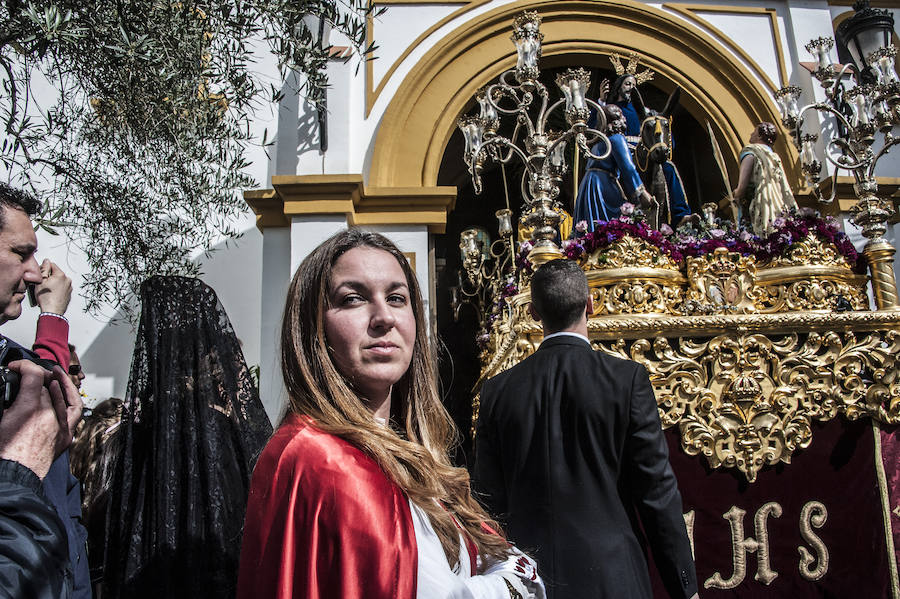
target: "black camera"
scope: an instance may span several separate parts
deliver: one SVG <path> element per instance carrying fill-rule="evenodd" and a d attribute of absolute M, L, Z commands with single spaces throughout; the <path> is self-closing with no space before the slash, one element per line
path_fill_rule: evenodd
<path fill-rule="evenodd" d="M 0 418 L 5 410 L 10 407 L 18 393 L 20 380 L 19 374 L 2 365 L 0 368 Z"/>
<path fill-rule="evenodd" d="M 25 359 L 33 362 L 48 370 L 52 370 L 55 362 L 37 357 L 27 350 L 18 346 L 13 346 L 7 338 L 0 336 L 0 418 L 2 418 L 3 412 L 10 407 L 18 395 L 20 384 L 20 377 L 18 373 L 9 369 L 7 365 L 13 361 Z"/>

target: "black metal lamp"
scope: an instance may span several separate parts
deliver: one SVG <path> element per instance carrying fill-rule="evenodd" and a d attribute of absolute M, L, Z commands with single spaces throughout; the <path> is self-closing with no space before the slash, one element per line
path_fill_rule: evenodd
<path fill-rule="evenodd" d="M 891 38 L 894 28 L 894 21 L 892 13 L 888 10 L 871 8 L 869 0 L 861 0 L 855 2 L 853 6 L 855 13 L 838 26 L 836 33 L 839 60 L 845 63 L 852 61 L 865 83 L 876 83 L 876 76 L 867 63 L 866 59 L 874 52 L 891 44 Z"/>

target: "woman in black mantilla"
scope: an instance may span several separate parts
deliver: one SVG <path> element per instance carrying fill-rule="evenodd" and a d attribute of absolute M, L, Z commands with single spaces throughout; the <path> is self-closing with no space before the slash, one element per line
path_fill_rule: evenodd
<path fill-rule="evenodd" d="M 192 599 L 234 596 L 243 523 L 250 477 L 255 461 L 272 431 L 230 322 L 213 290 L 199 280 L 181 277 L 152 277 L 141 286 L 142 310 L 121 425 L 113 443 L 103 587 L 103 599 L 126 597 L 184 597 Z"/>

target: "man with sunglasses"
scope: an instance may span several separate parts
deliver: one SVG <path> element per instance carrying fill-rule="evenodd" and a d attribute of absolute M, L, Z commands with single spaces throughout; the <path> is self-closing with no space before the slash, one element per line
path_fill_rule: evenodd
<path fill-rule="evenodd" d="M 71 297 L 71 281 L 59 267 L 48 260 L 38 263 L 36 259 L 37 239 L 31 219 L 40 211 L 40 201 L 27 193 L 0 182 L 0 324 L 18 318 L 22 311 L 21 305 L 31 286 L 35 302 L 41 309 L 32 352 L 0 334 L 0 343 L 5 347 L 3 364 L 11 360 L 22 359 L 47 363 L 55 362 L 65 370 L 69 367 L 68 323 L 64 315 Z M 72 592 L 69 596 L 81 599 L 92 597 L 86 552 L 86 531 L 81 522 L 80 484 L 71 474 L 67 449 L 53 461 L 41 484 L 44 496 L 55 509 L 64 527 L 68 546 L 69 562 L 65 574 L 66 585 Z M 80 398 L 65 398 L 69 405 L 81 404 Z M 66 433 L 71 437 L 74 427 Z"/>
<path fill-rule="evenodd" d="M 76 347 L 69 342 L 68 347 L 70 353 L 70 357 L 68 369 L 68 374 L 74 385 L 80 392 L 82 381 L 84 380 L 85 376 L 79 357 L 76 351 Z"/>

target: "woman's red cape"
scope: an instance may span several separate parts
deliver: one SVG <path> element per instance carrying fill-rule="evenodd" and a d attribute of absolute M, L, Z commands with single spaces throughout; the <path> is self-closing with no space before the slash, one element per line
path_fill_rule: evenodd
<path fill-rule="evenodd" d="M 282 599 L 303 598 L 328 599 L 414 599 L 416 594 L 417 552 L 414 530 L 407 498 L 386 476 L 374 461 L 348 442 L 317 430 L 306 417 L 288 416 L 261 453 L 253 474 L 245 524 L 238 580 L 238 599 Z"/>

